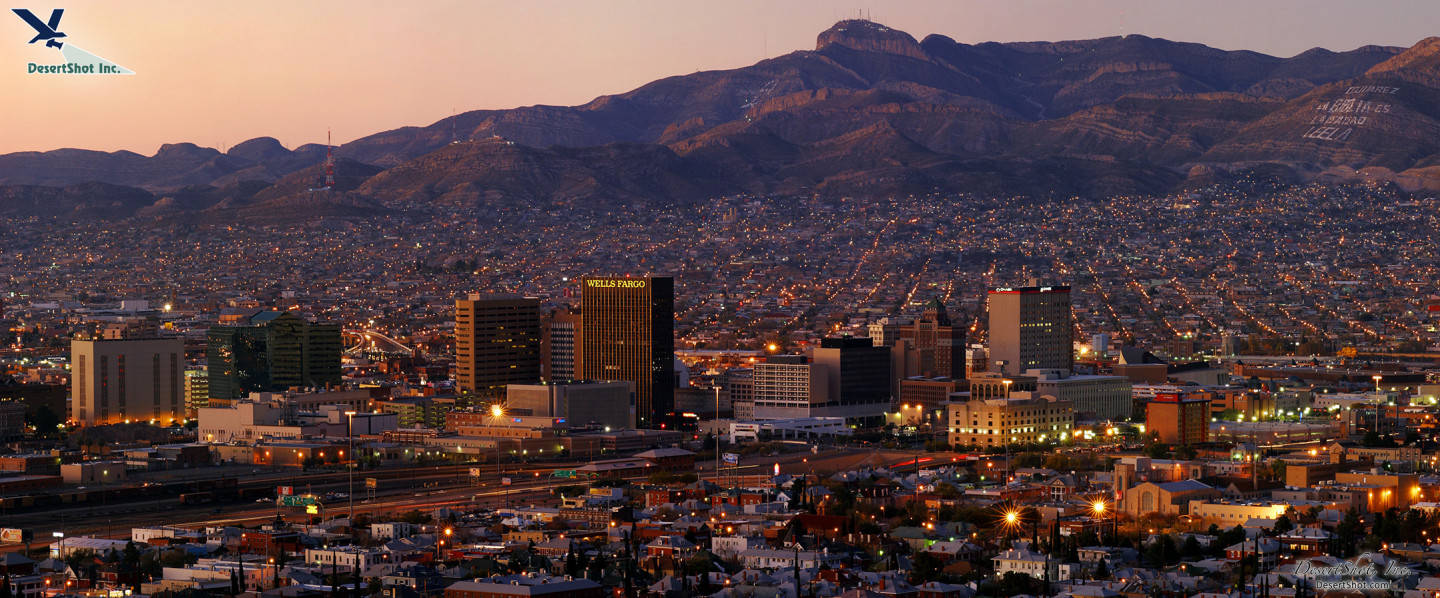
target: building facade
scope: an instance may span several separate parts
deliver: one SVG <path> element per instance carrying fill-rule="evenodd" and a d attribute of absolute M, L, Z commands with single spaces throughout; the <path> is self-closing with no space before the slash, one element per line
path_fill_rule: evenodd
<path fill-rule="evenodd" d="M 591 428 L 617 430 L 633 428 L 635 419 L 632 385 L 629 381 L 606 382 L 572 381 L 540 384 L 514 384 L 507 387 L 505 406 L 507 411 L 554 418 L 573 428 Z"/>
<path fill-rule="evenodd" d="M 911 340 L 919 358 L 919 371 L 921 376 L 965 378 L 965 327 L 953 325 L 943 304 L 938 300 L 933 300 L 918 319 L 909 324 L 898 326 L 898 338 Z"/>
<path fill-rule="evenodd" d="M 1029 369 L 1059 369 L 1067 371 L 1073 370 L 1073 328 L 1071 310 L 1070 286 L 1028 286 L 1024 287 L 997 287 L 988 292 L 989 328 L 989 359 L 1006 374 L 1017 375 Z"/>
<path fill-rule="evenodd" d="M 184 378 L 185 402 L 187 418 L 194 418 L 198 409 L 208 406 L 210 397 L 208 371 L 202 367 L 195 369 L 189 369 L 184 372 Z"/>
<path fill-rule="evenodd" d="M 755 364 L 753 371 L 751 394 L 753 405 L 752 418 L 758 420 L 769 420 L 810 417 L 812 408 L 823 405 L 830 395 L 829 380 L 824 367 L 811 363 L 805 357 L 796 355 L 771 356 L 765 363 Z"/>
<path fill-rule="evenodd" d="M 1157 393 L 1147 404 L 1146 413 L 1146 430 L 1162 443 L 1185 445 L 1204 443 L 1209 441 L 1210 414 L 1210 401 L 1208 397 L 1176 392 Z"/>
<path fill-rule="evenodd" d="M 580 369 L 578 362 L 582 321 L 580 313 L 565 306 L 546 314 L 541 323 L 541 379 L 545 381 L 564 381 L 575 380 Z"/>
<path fill-rule="evenodd" d="M 582 379 L 602 381 L 628 381 L 634 384 L 636 400 L 636 426 L 643 428 L 657 426 L 673 411 L 674 381 L 674 279 L 667 276 L 639 277 L 584 277 L 581 281 L 582 325 L 580 335 L 581 350 L 578 357 Z"/>
<path fill-rule="evenodd" d="M 472 294 L 456 301 L 456 348 L 455 377 L 459 391 L 489 398 L 502 397 L 506 385 L 538 382 L 541 378 L 540 337 L 540 308 L 538 299 L 510 294 Z"/>
<path fill-rule="evenodd" d="M 333 324 L 310 322 L 296 314 L 282 311 L 265 311 L 251 316 L 244 326 L 216 326 L 207 331 L 207 365 L 209 397 L 221 399 L 237 399 L 254 392 L 273 391 L 304 387 L 322 387 L 340 383 L 342 378 L 341 365 L 342 344 L 340 326 Z"/>
<path fill-rule="evenodd" d="M 1039 443 L 1066 440 L 1071 433 L 1074 423 L 1074 408 L 1069 402 L 1047 397 L 972 400 L 947 404 L 948 442 L 953 446 L 1001 446 L 1014 443 Z"/>
<path fill-rule="evenodd" d="M 826 376 L 829 398 L 822 404 L 824 411 L 818 415 L 840 417 L 862 424 L 877 424 L 891 408 L 893 404 L 890 349 L 883 347 L 876 347 L 866 338 L 854 337 L 823 338 L 819 346 L 813 350 L 812 363 L 822 368 Z"/>
<path fill-rule="evenodd" d="M 185 367 L 184 343 L 180 338 L 153 338 L 149 339 L 72 340 L 72 391 L 70 418 L 82 425 L 101 425 L 132 421 L 152 421 L 168 424 L 185 418 L 183 371 Z"/>

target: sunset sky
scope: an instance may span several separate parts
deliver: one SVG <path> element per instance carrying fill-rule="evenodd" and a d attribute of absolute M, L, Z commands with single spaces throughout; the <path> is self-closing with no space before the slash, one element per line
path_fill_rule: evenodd
<path fill-rule="evenodd" d="M 152 153 L 163 143 L 185 141 L 221 148 L 258 136 L 274 136 L 288 147 L 323 141 L 328 127 L 338 143 L 394 127 L 428 124 L 457 111 L 536 104 L 576 105 L 603 94 L 622 92 L 663 76 L 744 66 L 762 58 L 813 47 L 816 35 L 838 20 L 868 9 L 873 19 L 921 38 L 935 32 L 965 42 L 1076 39 L 1135 33 L 1289 57 L 1315 45 L 1341 51 L 1367 44 L 1408 46 L 1439 31 L 1440 3 L 1433 0 L 1168 1 L 1164 0 L 946 0 L 903 2 L 792 0 L 685 1 L 424 1 L 409 3 L 350 0 L 199 2 L 135 0 L 99 2 L 77 0 L 60 4 L 22 4 L 44 19 L 55 6 L 67 9 L 61 27 L 69 42 L 137 72 L 125 77 L 26 74 L 26 63 L 59 63 L 59 51 L 26 43 L 34 31 L 7 9 L 0 18 L 0 152 L 72 147 Z"/>

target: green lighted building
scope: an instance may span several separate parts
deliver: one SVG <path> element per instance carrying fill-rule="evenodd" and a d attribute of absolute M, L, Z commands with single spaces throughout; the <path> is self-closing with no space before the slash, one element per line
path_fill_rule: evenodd
<path fill-rule="evenodd" d="M 275 391 L 296 387 L 318 387 L 340 383 L 342 343 L 340 326 L 332 324 L 312 323 L 290 312 L 266 311 L 252 316 L 247 326 L 216 326 L 207 333 L 207 365 L 209 381 L 209 397 L 219 399 L 233 399 L 245 396 L 252 392 Z"/>

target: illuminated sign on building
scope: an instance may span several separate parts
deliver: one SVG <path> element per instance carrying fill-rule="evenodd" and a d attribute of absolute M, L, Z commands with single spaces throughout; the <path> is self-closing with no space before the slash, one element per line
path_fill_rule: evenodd
<path fill-rule="evenodd" d="M 647 284 L 646 279 L 587 279 L 586 282 L 588 287 L 603 288 L 645 288 Z"/>

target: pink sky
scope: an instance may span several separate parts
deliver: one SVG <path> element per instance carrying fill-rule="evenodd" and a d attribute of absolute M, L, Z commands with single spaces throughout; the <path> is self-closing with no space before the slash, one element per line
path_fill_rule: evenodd
<path fill-rule="evenodd" d="M 535 104 L 573 105 L 670 75 L 743 66 L 765 57 L 813 47 L 815 36 L 835 21 L 868 9 L 873 19 L 917 36 L 940 32 L 962 42 L 1074 39 L 1133 33 L 1286 56 L 1317 46 L 1343 51 L 1363 44 L 1412 45 L 1440 20 L 1440 2 L 1421 0 L 1172 1 L 1168 0 L 955 0 L 876 2 L 802 0 L 424 1 L 409 3 L 351 0 L 215 2 L 78 0 L 59 4 L 24 4 L 42 18 L 57 6 L 67 9 L 61 27 L 70 42 L 137 72 L 133 77 L 42 76 L 25 74 L 26 62 L 58 63 L 58 51 L 25 43 L 33 31 L 7 10 L 0 23 L 0 152 L 75 147 L 153 153 L 161 143 L 187 141 L 216 148 L 259 136 L 274 136 L 288 147 L 323 141 L 329 127 L 338 143 L 394 127 L 429 124 L 456 111 Z"/>

